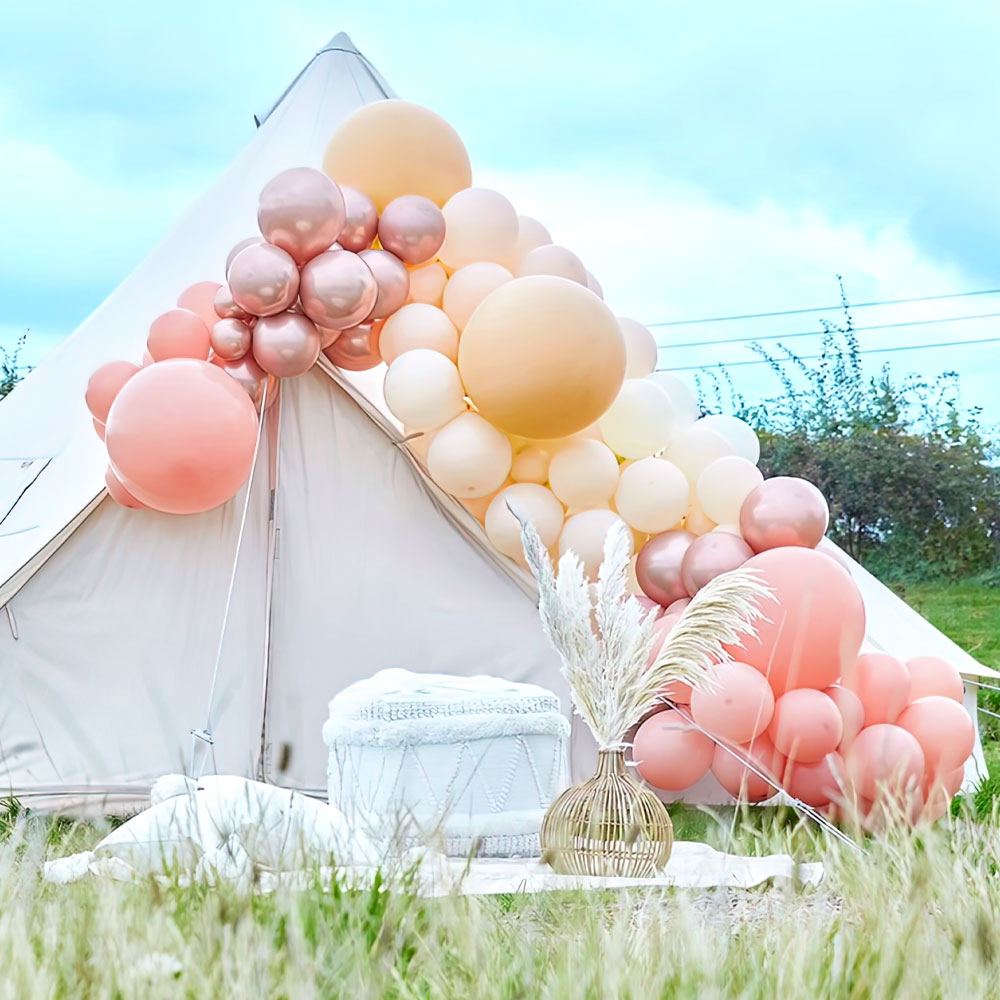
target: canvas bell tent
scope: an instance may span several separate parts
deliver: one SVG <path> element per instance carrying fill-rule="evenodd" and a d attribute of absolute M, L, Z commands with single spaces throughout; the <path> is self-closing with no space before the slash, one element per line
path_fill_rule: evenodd
<path fill-rule="evenodd" d="M 393 96 L 382 77 L 341 33 L 314 57 L 260 123 L 254 138 L 223 176 L 95 313 L 0 405 L 0 791 L 34 804 L 108 811 L 131 807 L 144 798 L 153 779 L 168 771 L 199 769 L 245 775 L 317 792 L 325 788 L 327 756 L 321 733 L 329 699 L 348 684 L 388 667 L 467 675 L 485 673 L 548 686 L 569 706 L 558 663 L 539 627 L 531 579 L 493 549 L 476 520 L 431 483 L 380 399 L 381 369 L 353 376 L 325 363 L 300 378 L 285 380 L 276 405 L 267 410 L 253 476 L 242 494 L 215 511 L 184 517 L 121 508 L 105 497 L 106 455 L 83 401 L 88 377 L 97 366 L 117 358 L 140 360 L 149 323 L 192 282 L 219 277 L 229 248 L 256 231 L 255 208 L 263 184 L 284 168 L 318 164 L 337 125 L 359 105 Z M 871 646 L 899 655 L 936 654 L 952 660 L 967 675 L 985 671 L 855 564 L 851 569 L 865 596 Z M 575 725 L 577 771 L 586 769 L 586 741 Z M 707 784 L 698 794 L 710 800 L 722 791 Z"/>

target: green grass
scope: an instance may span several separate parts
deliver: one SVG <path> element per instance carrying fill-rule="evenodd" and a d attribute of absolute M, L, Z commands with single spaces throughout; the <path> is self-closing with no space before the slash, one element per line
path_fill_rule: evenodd
<path fill-rule="evenodd" d="M 907 585 L 903 590 L 904 599 L 933 624 L 983 664 L 1000 670 L 1000 587 L 985 586 L 974 581 L 964 581 L 955 583 L 924 583 Z"/>

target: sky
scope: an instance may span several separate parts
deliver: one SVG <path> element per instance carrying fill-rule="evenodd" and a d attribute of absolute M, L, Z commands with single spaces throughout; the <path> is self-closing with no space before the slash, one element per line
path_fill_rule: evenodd
<path fill-rule="evenodd" d="M 435 4 L 239 1 L 165 4 L 38 2 L 0 2 L 0 347 L 29 330 L 25 358 L 36 364 L 82 321 L 162 237 L 173 219 L 214 181 L 254 133 L 253 115 L 266 110 L 305 63 L 336 32 L 344 29 L 400 95 L 435 109 L 456 127 L 470 150 L 476 183 L 500 190 L 585 260 L 615 311 L 650 324 L 661 342 L 660 363 L 692 379 L 699 366 L 754 361 L 748 340 L 815 331 L 828 312 L 687 325 L 680 320 L 828 306 L 838 301 L 837 273 L 853 303 L 987 290 L 1000 286 L 1000 133 L 995 127 L 1000 81 L 993 68 L 1000 43 L 1000 6 L 977 2 L 716 2 Z M 1000 317 L 960 318 L 1000 312 L 1000 293 L 854 310 L 857 327 L 920 322 L 859 333 L 871 370 L 888 361 L 897 374 L 959 372 L 964 405 L 982 407 L 987 421 L 1000 423 L 1000 342 L 875 354 L 880 349 L 1000 337 Z M 729 371 L 750 400 L 772 396 L 781 388 L 765 366 L 738 364 Z M 818 336 L 789 340 L 801 354 L 818 349 Z"/>

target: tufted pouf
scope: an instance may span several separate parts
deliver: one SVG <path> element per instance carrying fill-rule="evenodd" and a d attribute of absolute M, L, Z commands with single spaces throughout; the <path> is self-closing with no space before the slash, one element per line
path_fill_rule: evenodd
<path fill-rule="evenodd" d="M 390 668 L 345 689 L 331 701 L 323 735 L 329 749 L 328 800 L 368 835 L 384 839 L 400 838 L 407 845 L 421 838 L 443 841 L 448 855 L 465 857 L 474 852 L 483 857 L 537 856 L 538 834 L 545 810 L 568 782 L 567 748 L 570 728 L 555 695 L 541 687 L 486 676 L 468 677 L 417 673 Z"/>

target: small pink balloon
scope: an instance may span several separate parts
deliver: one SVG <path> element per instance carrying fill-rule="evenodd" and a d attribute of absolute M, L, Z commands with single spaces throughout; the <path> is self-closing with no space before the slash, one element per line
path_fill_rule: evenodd
<path fill-rule="evenodd" d="M 112 361 L 101 366 L 90 376 L 85 395 L 85 402 L 93 418 L 102 424 L 106 422 L 109 410 L 117 394 L 130 378 L 140 370 L 139 366 L 127 361 Z"/>
<path fill-rule="evenodd" d="M 930 768 L 926 768 L 922 789 L 925 800 L 929 800 L 934 788 L 940 788 L 946 794 L 949 802 L 960 790 L 965 778 L 965 763 L 947 772 L 932 772 Z"/>
<path fill-rule="evenodd" d="M 835 750 L 843 736 L 843 721 L 835 702 L 821 691 L 808 688 L 790 690 L 776 700 L 768 734 L 777 749 L 790 760 L 806 763 L 816 762 Z"/>
<path fill-rule="evenodd" d="M 232 361 L 240 359 L 251 349 L 251 332 L 249 326 L 243 321 L 236 319 L 223 319 L 217 321 L 214 325 L 211 332 L 211 346 L 216 356 L 225 361 Z"/>
<path fill-rule="evenodd" d="M 320 347 L 322 351 L 333 344 L 341 335 L 344 331 L 337 329 L 330 329 L 318 326 L 316 328 L 320 336 Z"/>
<path fill-rule="evenodd" d="M 762 802 L 772 797 L 777 793 L 781 775 L 784 769 L 785 759 L 776 749 L 767 735 L 762 733 L 749 744 L 731 748 L 720 745 L 715 747 L 711 769 L 717 780 L 728 793 L 741 801 Z"/>
<path fill-rule="evenodd" d="M 712 763 L 715 746 L 710 738 L 697 730 L 673 709 L 657 713 L 644 721 L 636 731 L 633 742 L 632 756 L 641 777 L 651 785 L 659 789 L 678 790 L 690 787 L 707 773 Z"/>
<path fill-rule="evenodd" d="M 222 286 L 218 282 L 210 281 L 202 281 L 193 284 L 183 291 L 177 300 L 177 306 L 191 311 L 198 315 L 209 330 L 217 318 L 214 307 L 215 298 Z"/>
<path fill-rule="evenodd" d="M 921 656 L 906 661 L 906 667 L 911 679 L 910 694 L 910 701 L 933 695 L 948 697 L 961 703 L 964 699 L 964 687 L 962 678 L 957 668 L 946 660 L 933 656 Z"/>
<path fill-rule="evenodd" d="M 660 697 L 674 703 L 689 706 L 693 692 L 693 688 L 689 685 L 680 681 L 674 681 L 664 686 L 660 691 Z"/>
<path fill-rule="evenodd" d="M 155 363 L 153 358 L 148 350 L 144 350 L 142 358 L 142 367 Z"/>
<path fill-rule="evenodd" d="M 882 723 L 865 727 L 855 740 L 846 758 L 848 775 L 861 796 L 874 801 L 882 790 L 894 798 L 915 788 L 919 792 L 925 769 L 925 758 L 919 743 L 913 735 L 897 725 Z"/>
<path fill-rule="evenodd" d="M 798 761 L 789 763 L 783 776 L 782 783 L 789 795 L 814 808 L 821 808 L 829 803 L 843 800 L 846 787 L 846 768 L 841 754 L 835 751 L 828 754 L 817 762 L 809 763 Z"/>
<path fill-rule="evenodd" d="M 370 269 L 376 281 L 378 288 L 377 298 L 368 319 L 384 319 L 406 304 L 410 287 L 410 275 L 405 265 L 392 253 L 386 250 L 369 249 L 361 252 L 359 256 Z"/>
<path fill-rule="evenodd" d="M 680 614 L 691 602 L 691 598 L 681 598 L 673 602 L 664 609 L 664 614 Z"/>
<path fill-rule="evenodd" d="M 861 701 L 855 693 L 840 684 L 834 684 L 824 690 L 824 694 L 831 698 L 837 706 L 842 718 L 844 727 L 842 738 L 837 748 L 841 754 L 846 753 L 865 724 L 865 717 L 864 708 Z"/>
<path fill-rule="evenodd" d="M 253 350 L 254 358 L 263 370 L 277 377 L 295 377 L 304 374 L 316 363 L 320 350 L 320 336 L 315 326 L 307 317 L 297 313 L 287 312 L 276 316 L 260 319 L 253 332 Z"/>
<path fill-rule="evenodd" d="M 102 442 L 105 440 L 106 430 L 105 424 L 95 418 L 92 418 L 92 422 L 95 432 Z"/>
<path fill-rule="evenodd" d="M 769 728 L 775 709 L 774 695 L 764 676 L 750 665 L 732 661 L 717 664 L 714 675 L 714 690 L 693 690 L 691 698 L 691 714 L 697 723 L 715 736 L 736 744 L 748 743 Z"/>
<path fill-rule="evenodd" d="M 360 256 L 345 250 L 321 253 L 302 268 L 300 295 L 303 311 L 316 325 L 329 329 L 345 330 L 356 326 L 367 319 L 378 298 L 378 285 L 371 270 Z"/>
<path fill-rule="evenodd" d="M 343 331 L 331 346 L 322 351 L 331 363 L 345 370 L 356 371 L 370 370 L 380 364 L 382 360 L 379 350 L 379 342 L 383 321 L 375 321 L 370 323 L 365 323 Z"/>
<path fill-rule="evenodd" d="M 666 607 L 675 601 L 689 596 L 683 583 L 681 568 L 684 555 L 696 536 L 686 531 L 673 530 L 651 537 L 638 553 L 635 569 L 637 580 L 641 589 L 649 598 Z"/>
<path fill-rule="evenodd" d="M 687 593 L 693 597 L 702 587 L 721 574 L 737 569 L 753 556 L 753 551 L 741 537 L 727 533 L 710 532 L 695 539 L 684 553 L 681 568 L 681 578 Z"/>
<path fill-rule="evenodd" d="M 963 765 L 972 754 L 975 742 L 975 728 L 969 715 L 961 704 L 946 696 L 928 696 L 915 701 L 905 708 L 896 721 L 898 726 L 913 735 L 923 750 L 927 771 L 932 774 L 952 771 Z"/>
<path fill-rule="evenodd" d="M 662 618 L 654 622 L 651 644 L 646 666 L 647 670 L 651 668 L 656 660 L 667 638 L 674 627 L 675 621 L 666 621 Z"/>
<path fill-rule="evenodd" d="M 237 305 L 253 316 L 274 315 L 287 309 L 294 304 L 299 291 L 299 271 L 293 258 L 284 250 L 266 243 L 248 247 L 238 254 L 229 268 L 228 279 L 232 297 Z"/>
<path fill-rule="evenodd" d="M 251 314 L 236 304 L 228 284 L 220 286 L 213 300 L 213 309 L 217 318 L 228 319 L 237 319 L 245 322 L 250 319 Z"/>
<path fill-rule="evenodd" d="M 444 242 L 446 225 L 444 216 L 440 208 L 427 198 L 419 195 L 405 195 L 392 200 L 385 208 L 379 218 L 378 233 L 380 245 L 409 265 L 418 265 L 432 260 Z"/>
<path fill-rule="evenodd" d="M 152 358 L 157 362 L 177 358 L 190 358 L 200 360 L 207 360 L 211 348 L 208 328 L 198 315 L 187 309 L 177 308 L 168 311 L 155 319 L 151 325 L 147 341 L 147 348 Z"/>
<path fill-rule="evenodd" d="M 245 249 L 252 246 L 259 246 L 268 242 L 259 236 L 252 236 L 241 241 L 232 248 L 227 257 L 225 268 L 225 272 L 228 280 L 228 275 L 232 264 L 236 257 Z"/>
<path fill-rule="evenodd" d="M 266 411 L 277 401 L 280 384 L 277 378 L 265 372 L 257 363 L 251 351 L 236 361 L 227 361 L 216 357 L 213 362 L 238 383 L 248 395 L 258 413 L 263 401 Z"/>
<path fill-rule="evenodd" d="M 268 242 L 284 250 L 301 266 L 330 247 L 340 234 L 346 221 L 345 201 L 338 185 L 323 172 L 310 167 L 295 167 L 281 172 L 265 185 L 260 195 L 257 217 L 260 230 Z"/>
<path fill-rule="evenodd" d="M 378 230 L 378 216 L 375 204 L 368 196 L 354 188 L 341 185 L 341 192 L 344 199 L 346 216 L 345 221 L 337 241 L 343 249 L 356 253 L 369 249 L 374 241 Z"/>
<path fill-rule="evenodd" d="M 867 653 L 859 656 L 856 661 L 845 669 L 841 682 L 843 686 L 855 692 L 863 705 L 866 724 L 893 723 L 909 702 L 911 682 L 909 673 L 903 662 L 889 655 L 877 653 Z"/>
<path fill-rule="evenodd" d="M 821 492 L 811 483 L 803 479 L 791 477 L 774 477 L 763 482 L 752 491 L 743 503 L 740 515 L 740 533 L 755 553 L 786 546 L 798 546 L 813 548 L 823 539 L 829 523 L 829 508 Z"/>
<path fill-rule="evenodd" d="M 644 612 L 643 616 L 644 620 L 651 612 L 654 616 L 654 619 L 660 617 L 660 614 L 663 610 L 660 605 L 643 595 L 634 595 L 636 600 L 642 608 Z"/>
<path fill-rule="evenodd" d="M 131 494 L 114 473 L 113 469 L 109 465 L 105 475 L 105 482 L 108 493 L 112 500 L 122 507 L 139 510 L 149 508 Z"/>

